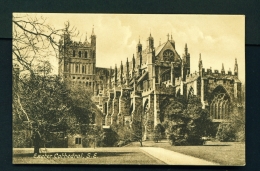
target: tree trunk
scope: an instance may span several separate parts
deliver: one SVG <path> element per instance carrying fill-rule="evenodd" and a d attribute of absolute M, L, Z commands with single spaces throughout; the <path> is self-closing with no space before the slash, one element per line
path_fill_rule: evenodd
<path fill-rule="evenodd" d="M 38 156 L 39 152 L 39 147 L 40 149 L 39 144 L 36 145 L 34 145 L 34 155 Z"/>
<path fill-rule="evenodd" d="M 33 139 L 34 151 L 34 155 L 38 156 L 39 152 L 40 145 L 41 139 L 40 134 L 37 130 L 35 133 L 34 131 L 34 134 L 32 138 Z"/>

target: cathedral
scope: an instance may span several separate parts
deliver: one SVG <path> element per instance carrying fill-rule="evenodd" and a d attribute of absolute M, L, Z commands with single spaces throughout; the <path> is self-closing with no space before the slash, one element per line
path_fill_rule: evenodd
<path fill-rule="evenodd" d="M 238 106 L 241 104 L 242 96 L 242 85 L 239 79 L 238 66 L 237 60 L 234 58 L 234 72 L 230 70 L 226 72 L 223 63 L 221 71 L 203 68 L 203 60 L 201 54 L 199 54 L 198 61 L 198 72 L 190 73 L 190 55 L 187 44 L 185 44 L 181 57 L 175 48 L 175 42 L 169 34 L 166 42 L 160 43 L 158 47 L 154 47 L 154 39 L 151 34 L 147 37 L 148 45 L 146 48 L 139 42 L 136 46 L 136 50 L 133 55 L 132 59 L 127 59 L 126 63 L 120 65 L 108 68 L 101 68 L 96 66 L 96 42 L 96 36 L 93 29 L 90 38 L 90 43 L 86 37 L 85 42 L 76 42 L 71 40 L 69 34 L 64 35 L 60 42 L 60 53 L 59 74 L 66 81 L 71 85 L 81 85 L 93 92 L 93 100 L 104 115 L 97 124 L 107 128 L 114 124 L 131 125 L 134 120 L 139 120 L 143 118 L 145 127 L 144 139 L 148 138 L 156 125 L 162 123 L 165 119 L 165 109 L 172 106 L 175 98 L 180 97 L 188 99 L 195 96 L 199 98 L 204 109 L 208 109 L 212 121 L 218 123 L 225 122 L 228 118 L 233 109 L 234 104 Z"/>

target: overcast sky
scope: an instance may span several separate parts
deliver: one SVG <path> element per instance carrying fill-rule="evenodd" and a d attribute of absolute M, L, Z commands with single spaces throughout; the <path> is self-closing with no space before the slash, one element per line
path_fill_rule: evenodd
<path fill-rule="evenodd" d="M 73 39 L 76 41 L 84 41 L 87 33 L 88 41 L 91 34 L 93 26 L 97 37 L 97 67 L 114 67 L 115 63 L 120 64 L 121 60 L 125 62 L 127 57 L 131 59 L 136 50 L 136 46 L 140 35 L 140 39 L 144 49 L 147 45 L 147 39 L 150 33 L 153 35 L 155 46 L 158 46 L 161 39 L 161 43 L 166 42 L 168 33 L 172 34 L 177 51 L 181 56 L 184 52 L 185 43 L 187 43 L 191 59 L 191 73 L 198 71 L 198 67 L 199 53 L 201 53 L 204 68 L 211 68 L 220 70 L 223 62 L 226 72 L 231 69 L 233 74 L 234 68 L 235 58 L 237 58 L 239 69 L 239 78 L 243 83 L 245 79 L 245 17 L 236 15 L 169 15 L 125 14 L 121 15 L 117 14 L 36 14 L 46 17 L 48 23 L 57 29 L 63 27 L 65 22 L 69 21 L 71 25 L 76 27 L 80 33 L 78 37 Z M 53 61 L 53 65 L 57 67 L 57 61 Z"/>

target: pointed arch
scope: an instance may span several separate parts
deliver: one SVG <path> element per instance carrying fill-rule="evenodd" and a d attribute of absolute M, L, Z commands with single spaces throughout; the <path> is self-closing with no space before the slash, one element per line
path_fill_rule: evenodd
<path fill-rule="evenodd" d="M 192 86 L 189 88 L 187 99 L 188 97 L 188 100 L 194 96 L 194 90 Z"/>
<path fill-rule="evenodd" d="M 170 80 L 171 76 L 170 73 L 170 69 L 165 70 L 161 75 L 160 75 L 162 82 Z"/>
<path fill-rule="evenodd" d="M 210 110 L 211 118 L 214 119 L 228 119 L 229 115 L 230 102 L 231 100 L 229 95 L 225 88 L 221 85 L 218 85 L 212 92 L 211 97 Z"/>

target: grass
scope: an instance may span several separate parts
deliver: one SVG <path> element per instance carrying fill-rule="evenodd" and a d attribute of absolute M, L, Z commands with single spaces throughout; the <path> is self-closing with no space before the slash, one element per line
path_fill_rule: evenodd
<path fill-rule="evenodd" d="M 166 164 L 161 161 L 150 155 L 144 154 L 140 148 L 135 148 L 140 146 L 140 142 L 135 142 L 130 144 L 126 147 L 104 148 L 98 148 L 94 149 L 88 148 L 53 148 L 47 149 L 47 154 L 55 156 L 55 154 L 62 155 L 62 153 L 66 153 L 66 155 L 73 154 L 81 155 L 85 158 L 54 158 L 56 157 L 48 158 L 33 158 L 33 148 L 23 149 L 13 149 L 13 163 L 16 164 L 118 164 L 132 164 L 136 165 L 138 164 L 147 165 L 153 164 L 157 165 Z M 245 165 L 245 143 L 234 143 L 208 142 L 203 146 L 171 146 L 167 141 L 163 141 L 158 143 L 154 143 L 153 141 L 146 141 L 142 143 L 144 147 L 159 147 L 184 154 L 202 159 L 223 165 L 231 165 L 229 166 L 239 165 L 240 166 Z M 93 158 L 95 152 L 97 157 L 98 158 Z M 89 155 L 91 158 L 86 157 Z"/>
<path fill-rule="evenodd" d="M 142 165 L 151 164 L 165 164 L 159 160 L 147 155 L 143 153 L 137 148 L 132 150 L 125 148 L 99 148 L 97 149 L 48 149 L 47 155 L 53 155 L 48 158 L 44 157 L 38 158 L 33 157 L 33 152 L 32 154 L 33 149 L 14 149 L 13 156 L 13 163 L 16 164 L 131 164 L 144 164 Z M 67 156 L 72 154 L 79 155 L 79 158 L 57 158 L 60 156 L 61 157 L 65 155 L 65 152 Z M 96 157 L 93 156 L 96 152 Z M 44 153 L 41 154 L 44 156 Z"/>
<path fill-rule="evenodd" d="M 202 159 L 216 163 L 218 163 L 221 165 L 237 165 L 241 166 L 245 165 L 245 143 L 233 142 L 207 142 L 206 145 L 202 146 L 171 146 L 168 142 L 164 141 L 163 142 L 155 143 L 151 141 L 143 142 L 144 147 L 145 146 L 154 147 L 160 147 L 166 149 L 184 154 Z M 133 143 L 128 147 L 133 146 L 140 146 L 140 143 Z"/>
<path fill-rule="evenodd" d="M 239 144 L 233 143 L 229 145 L 213 145 L 207 146 L 209 145 L 201 146 L 175 146 L 165 147 L 165 149 L 168 149 L 177 152 L 196 157 L 224 165 L 238 165 L 242 166 L 245 165 L 245 144 Z"/>

